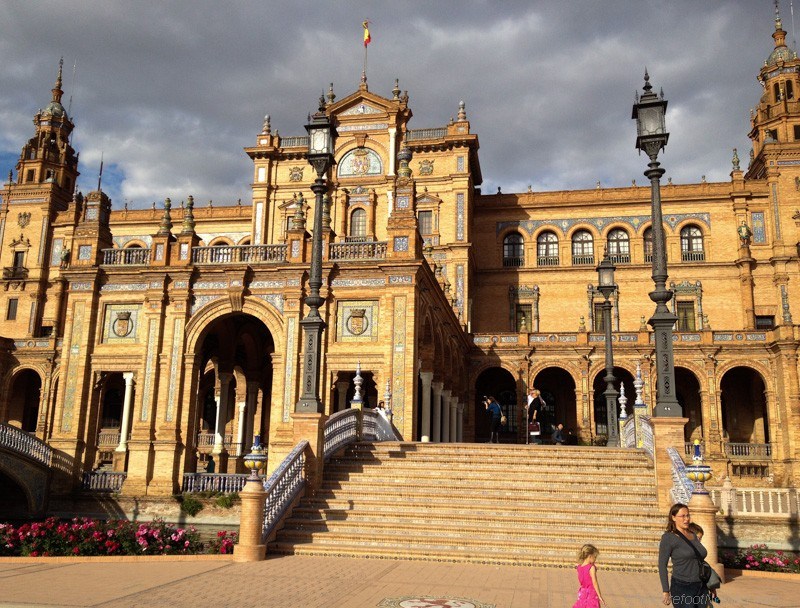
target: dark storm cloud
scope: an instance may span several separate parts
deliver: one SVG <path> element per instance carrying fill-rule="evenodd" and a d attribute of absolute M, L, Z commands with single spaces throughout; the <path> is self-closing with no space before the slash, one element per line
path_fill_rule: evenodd
<path fill-rule="evenodd" d="M 772 48 L 773 12 L 772 1 L 623 0 L 377 2 L 206 2 L 185 0 L 166 2 L 79 1 L 5 2 L 0 9 L 0 160 L 16 155 L 32 133 L 31 115 L 48 101 L 59 56 L 65 56 L 65 105 L 72 95 L 72 114 L 77 124 L 74 146 L 81 152 L 82 188 L 93 186 L 102 151 L 124 178 L 107 186 L 118 206 L 126 199 L 138 207 L 169 196 L 178 201 L 192 193 L 198 200 L 248 201 L 252 166 L 241 148 L 253 144 L 266 112 L 282 135 L 302 134 L 307 111 L 315 109 L 317 96 L 332 82 L 340 99 L 357 88 L 363 61 L 361 20 L 372 20 L 368 70 L 370 91 L 389 96 L 395 77 L 409 93 L 413 128 L 445 125 L 464 99 L 472 128 L 480 137 L 484 190 L 563 189 L 629 185 L 633 178 L 642 183 L 645 163 L 634 151 L 635 126 L 630 117 L 634 89 L 641 89 L 644 66 L 669 100 L 668 127 L 672 136 L 662 162 L 675 183 L 729 179 L 731 149 L 736 146 L 745 165 L 749 150 L 749 111 L 761 93 L 755 75 Z M 782 3 L 784 29 L 793 37 L 788 1 Z M 71 67 L 76 59 L 79 67 L 74 82 Z"/>

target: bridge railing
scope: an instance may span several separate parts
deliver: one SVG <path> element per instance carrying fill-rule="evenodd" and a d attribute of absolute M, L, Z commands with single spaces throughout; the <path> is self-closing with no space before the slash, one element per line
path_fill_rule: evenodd
<path fill-rule="evenodd" d="M 308 441 L 302 440 L 264 483 L 266 497 L 262 530 L 262 539 L 265 543 L 277 529 L 280 524 L 287 515 L 292 505 L 304 489 L 306 484 L 305 473 L 305 451 L 308 447 Z"/>
<path fill-rule="evenodd" d="M 82 489 L 85 490 L 99 492 L 119 492 L 128 474 L 124 472 L 102 471 L 88 471 L 83 473 L 82 480 Z"/>
<path fill-rule="evenodd" d="M 206 492 L 214 492 L 229 493 L 240 492 L 243 488 L 249 475 L 243 474 L 201 473 L 184 473 L 182 487 L 182 491 L 187 493 Z"/>
<path fill-rule="evenodd" d="M 45 443 L 33 435 L 16 427 L 5 424 L 0 424 L 0 446 L 7 448 L 47 466 L 50 466 L 52 461 L 52 449 Z"/>

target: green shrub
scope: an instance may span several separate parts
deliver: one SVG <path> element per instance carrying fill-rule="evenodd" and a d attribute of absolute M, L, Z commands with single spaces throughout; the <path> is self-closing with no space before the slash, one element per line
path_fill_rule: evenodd
<path fill-rule="evenodd" d="M 228 509 L 232 508 L 234 504 L 239 498 L 238 493 L 232 493 L 230 494 L 222 494 L 217 497 L 215 501 L 216 505 L 221 508 Z"/>
<path fill-rule="evenodd" d="M 193 517 L 197 515 L 204 507 L 202 502 L 190 494 L 185 494 L 181 496 L 180 505 L 180 510 Z"/>

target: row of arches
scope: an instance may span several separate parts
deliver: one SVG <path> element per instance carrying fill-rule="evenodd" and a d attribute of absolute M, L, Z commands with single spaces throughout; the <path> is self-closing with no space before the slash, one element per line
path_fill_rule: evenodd
<path fill-rule="evenodd" d="M 720 381 L 721 427 L 725 441 L 733 443 L 748 443 L 767 444 L 771 442 L 765 381 L 759 372 L 749 367 L 737 366 L 726 371 Z M 475 441 L 486 440 L 489 436 L 489 425 L 482 403 L 483 395 L 490 394 L 497 398 L 508 419 L 507 432 L 513 436 L 524 436 L 524 421 L 519 419 L 525 402 L 525 395 L 519 393 L 517 381 L 509 371 L 498 367 L 485 369 L 475 381 Z M 559 367 L 548 367 L 537 373 L 531 385 L 540 390 L 547 404 L 545 421 L 547 425 L 563 423 L 566 429 L 578 430 L 584 427 L 575 378 L 566 370 Z M 704 437 L 701 384 L 694 372 L 678 365 L 675 369 L 676 392 L 683 416 L 689 419 L 684 430 L 686 442 Z M 607 435 L 604 370 L 597 372 L 592 382 L 594 400 L 592 406 L 591 435 Z M 614 372 L 618 385 L 623 384 L 627 401 L 626 412 L 631 415 L 636 395 L 633 375 L 625 368 L 615 367 Z M 549 433 L 549 427 L 543 431 Z"/>
<path fill-rule="evenodd" d="M 589 230 L 581 228 L 571 234 L 571 265 L 594 265 L 596 256 L 595 237 Z M 704 234 L 698 225 L 690 224 L 681 228 L 680 233 L 681 257 L 682 261 L 704 261 L 705 255 Z M 559 238 L 554 231 L 545 229 L 536 235 L 536 266 L 560 266 Z M 606 250 L 614 263 L 631 263 L 631 238 L 627 230 L 617 227 L 608 231 L 606 235 Z M 511 232 L 503 238 L 503 265 L 507 267 L 521 266 L 525 265 L 525 240 L 519 232 Z M 653 252 L 653 233 L 651 227 L 646 227 L 642 234 L 645 262 L 651 261 Z"/>

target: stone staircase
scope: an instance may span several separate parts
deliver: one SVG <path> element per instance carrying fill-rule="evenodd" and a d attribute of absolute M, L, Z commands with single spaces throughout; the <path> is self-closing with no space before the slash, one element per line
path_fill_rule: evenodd
<path fill-rule="evenodd" d="M 653 468 L 643 451 L 588 447 L 413 443 L 354 443 L 326 464 L 322 488 L 301 501 L 267 549 L 272 553 L 374 557 L 530 565 L 573 566 L 581 544 L 593 543 L 601 550 L 600 563 L 604 568 L 632 570 L 656 570 L 658 542 L 664 528 L 665 516 L 657 508 Z"/>

